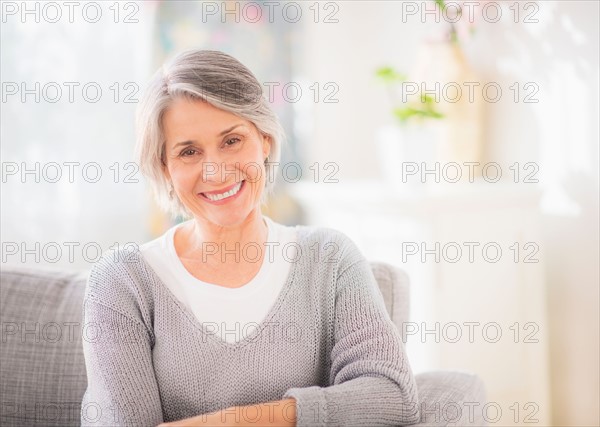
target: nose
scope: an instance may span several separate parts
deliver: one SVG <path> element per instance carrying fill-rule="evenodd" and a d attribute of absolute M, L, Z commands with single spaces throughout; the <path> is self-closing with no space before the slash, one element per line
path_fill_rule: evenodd
<path fill-rule="evenodd" d="M 212 160 L 204 160 L 201 165 L 202 169 L 202 181 L 205 183 L 220 183 L 222 178 L 220 171 L 222 170 L 222 166 L 220 161 Z"/>
<path fill-rule="evenodd" d="M 237 169 L 234 164 L 231 163 L 231 159 L 227 159 L 227 156 L 216 151 L 207 154 L 202 163 L 202 179 L 204 183 L 218 185 L 234 181 L 240 181 L 237 177 Z"/>

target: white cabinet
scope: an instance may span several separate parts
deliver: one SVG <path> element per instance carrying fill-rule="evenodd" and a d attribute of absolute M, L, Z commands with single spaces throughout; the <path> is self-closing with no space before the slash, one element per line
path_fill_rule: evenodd
<path fill-rule="evenodd" d="M 308 224 L 336 228 L 351 237 L 370 260 L 385 261 L 403 268 L 411 277 L 411 322 L 406 327 L 409 334 L 407 349 L 415 373 L 436 369 L 463 370 L 476 373 L 484 380 L 488 393 L 487 415 L 490 425 L 550 425 L 549 376 L 545 281 L 543 275 L 543 245 L 539 228 L 539 189 L 532 185 L 478 182 L 453 185 L 420 186 L 404 191 L 377 181 L 358 181 L 331 184 L 300 182 L 290 186 L 290 193 L 305 207 Z"/>

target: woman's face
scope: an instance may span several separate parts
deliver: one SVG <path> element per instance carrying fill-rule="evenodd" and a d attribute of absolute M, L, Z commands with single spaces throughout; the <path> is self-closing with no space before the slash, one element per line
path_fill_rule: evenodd
<path fill-rule="evenodd" d="M 252 123 L 233 114 L 217 108 L 204 101 L 178 98 L 166 110 L 162 121 L 165 138 L 165 171 L 167 178 L 171 180 L 175 192 L 181 201 L 195 216 L 222 226 L 238 225 L 259 205 L 266 178 L 264 162 L 270 151 L 269 138 L 260 133 Z"/>

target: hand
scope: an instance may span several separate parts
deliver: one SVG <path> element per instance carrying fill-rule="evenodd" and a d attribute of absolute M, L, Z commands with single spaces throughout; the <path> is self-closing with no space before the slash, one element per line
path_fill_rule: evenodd
<path fill-rule="evenodd" d="M 212 413 L 204 414 L 197 416 L 172 422 L 166 423 L 162 423 L 156 427 L 186 427 L 209 426 L 224 426 L 231 425 L 227 422 L 227 418 L 220 415 L 222 411 L 218 411 Z"/>
<path fill-rule="evenodd" d="M 186 427 L 209 426 L 250 426 L 254 427 L 267 426 L 296 426 L 296 412 L 295 399 L 291 398 L 283 400 L 255 405 L 232 407 L 222 410 L 168 423 L 161 423 L 158 427 Z M 291 409 L 291 412 L 286 410 L 284 415 L 284 408 Z M 258 417 L 254 416 L 259 413 Z M 269 414 L 273 414 L 272 418 Z"/>

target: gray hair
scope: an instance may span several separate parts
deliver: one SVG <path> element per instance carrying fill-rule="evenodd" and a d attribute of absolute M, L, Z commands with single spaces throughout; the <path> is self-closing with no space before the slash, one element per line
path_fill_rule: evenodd
<path fill-rule="evenodd" d="M 166 109 L 175 98 L 184 97 L 203 100 L 215 107 L 234 114 L 253 123 L 262 134 L 270 137 L 271 143 L 270 152 L 266 164 L 266 183 L 261 198 L 261 204 L 266 203 L 268 197 L 272 194 L 281 154 L 281 146 L 285 141 L 285 133 L 276 114 L 272 111 L 265 98 L 262 86 L 248 68 L 231 56 L 219 51 L 193 49 L 182 52 L 156 71 L 149 83 L 138 107 L 136 115 L 136 159 L 142 172 L 150 182 L 159 206 L 174 216 L 190 217 L 192 215 L 175 194 L 170 197 L 170 186 L 163 170 L 165 155 L 165 140 L 162 125 L 162 118 Z"/>

